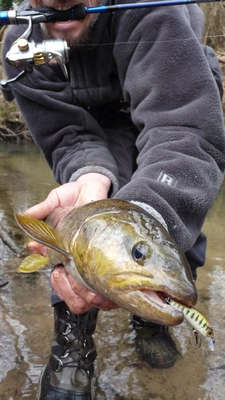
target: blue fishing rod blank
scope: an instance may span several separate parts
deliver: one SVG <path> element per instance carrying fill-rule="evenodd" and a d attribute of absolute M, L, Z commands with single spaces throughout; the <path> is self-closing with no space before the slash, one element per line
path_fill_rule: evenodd
<path fill-rule="evenodd" d="M 115 11 L 130 9 L 144 8 L 155 7 L 167 6 L 180 5 L 185 5 L 197 3 L 203 3 L 220 2 L 224 2 L 224 0 L 157 0 L 155 1 L 148 2 L 134 3 L 124 3 L 113 5 L 108 6 L 106 5 L 102 6 L 90 7 L 85 7 L 87 13 L 112 12 Z"/>
<path fill-rule="evenodd" d="M 0 24 L 3 25 L 8 25 L 8 11 L 1 11 L 0 14 Z"/>
<path fill-rule="evenodd" d="M 68 10 L 64 10 L 60 11 L 50 8 L 36 9 L 25 10 L 21 11 L 12 10 L 6 11 L 0 11 L 0 25 L 21 24 L 27 23 L 27 19 L 31 18 L 33 23 L 48 22 L 64 21 L 71 20 L 80 20 L 85 18 L 87 14 L 98 13 L 112 12 L 130 9 L 149 8 L 166 6 L 187 5 L 195 3 L 203 3 L 220 2 L 224 2 L 225 0 L 155 0 L 155 1 L 135 3 L 123 3 L 112 5 L 103 5 L 92 7 L 88 7 L 81 3 L 73 7 Z"/>

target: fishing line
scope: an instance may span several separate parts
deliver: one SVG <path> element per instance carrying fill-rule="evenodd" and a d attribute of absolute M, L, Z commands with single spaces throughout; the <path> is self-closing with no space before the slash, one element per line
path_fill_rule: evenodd
<path fill-rule="evenodd" d="M 32 18 L 32 24 L 50 22 L 74 20 L 82 20 L 89 14 L 94 14 L 109 13 L 114 14 L 119 11 L 121 13 L 134 10 L 136 12 L 144 8 L 147 9 L 151 8 L 154 10 L 155 8 L 164 7 L 185 6 L 192 5 L 215 3 L 221 7 L 222 5 L 225 13 L 224 0 L 156 0 L 136 3 L 128 0 L 124 0 L 120 3 L 109 5 L 106 4 L 106 0 L 103 0 L 103 4 L 93 7 L 88 7 L 82 3 L 76 5 L 67 10 L 61 11 L 51 8 L 44 8 L 24 10 L 16 11 L 18 10 L 0 11 L 0 26 L 15 24 L 24 24 L 28 22 L 28 18 Z M 182 41 L 193 40 L 193 38 L 177 38 L 179 39 L 157 40 L 142 40 L 125 42 L 109 43 L 111 42 L 95 43 L 79 43 L 76 45 L 80 47 L 93 46 L 97 46 L 124 45 L 144 43 L 163 42 L 170 43 L 178 41 Z M 203 39 L 216 38 L 221 38 L 225 37 L 225 33 L 223 33 L 208 35 Z M 197 39 L 201 41 L 202 37 Z M 203 14 L 204 10 L 202 10 Z"/>
<path fill-rule="evenodd" d="M 99 46 L 99 47 L 103 46 L 107 46 L 130 45 L 142 44 L 153 43 L 166 43 L 181 42 L 190 41 L 194 41 L 196 40 L 192 37 L 188 38 L 186 38 L 162 40 L 147 40 L 127 41 L 112 42 L 90 43 L 76 43 L 76 44 L 75 48 L 82 47 L 95 47 Z M 225 38 L 225 34 L 217 34 L 213 35 L 209 35 L 205 37 L 204 38 L 204 39 L 213 38 L 217 38 L 221 37 Z M 201 37 L 197 37 L 195 38 L 201 42 L 203 38 Z M 225 50 L 225 42 L 224 44 L 224 52 Z"/>
<path fill-rule="evenodd" d="M 37 9 L 33 8 L 26 10 L 18 10 L 0 11 L 0 25 L 22 24 L 27 22 L 27 18 L 32 18 L 32 23 L 50 22 L 74 20 L 83 20 L 88 14 L 111 13 L 117 11 L 138 9 L 147 8 L 152 8 L 170 6 L 185 5 L 216 2 L 223 3 L 224 0 L 155 0 L 149 1 L 135 3 L 131 1 L 124 2 L 111 5 L 98 5 L 94 7 L 87 7 L 84 3 L 77 4 L 69 9 L 60 11 L 53 8 L 41 8 Z"/>
<path fill-rule="evenodd" d="M 27 24 L 27 27 L 23 33 L 12 45 L 6 54 L 6 61 L 17 67 L 21 66 L 23 70 L 13 78 L 0 81 L 0 86 L 7 100 L 12 100 L 11 93 L 8 94 L 6 87 L 21 79 L 28 72 L 32 72 L 34 67 L 54 62 L 58 63 L 66 79 L 68 79 L 68 74 L 67 65 L 69 61 L 69 50 L 74 51 L 68 42 L 62 39 L 58 41 L 47 37 L 42 42 L 38 43 L 29 40 L 32 34 L 33 24 L 39 24 L 43 30 L 43 35 L 46 36 L 43 27 L 45 23 L 61 21 L 82 20 L 89 14 L 111 13 L 112 15 L 116 11 L 145 9 L 148 8 L 157 9 L 164 6 L 185 6 L 186 14 L 189 14 L 187 5 L 194 6 L 198 3 L 209 3 L 216 2 L 223 4 L 223 0 L 154 0 L 145 2 L 135 3 L 129 2 L 110 5 L 99 5 L 95 7 L 88 7 L 82 3 L 78 4 L 67 10 L 58 10 L 51 8 L 47 8 L 37 9 L 0 11 L 0 26 L 14 25 L 19 24 Z M 115 33 L 115 40 L 111 42 L 111 37 L 104 41 L 104 35 L 102 42 L 94 43 L 90 40 L 83 43 L 76 43 L 73 49 L 81 47 L 89 48 L 109 46 L 115 48 L 119 46 L 137 46 L 138 50 L 142 46 L 149 44 L 154 46 L 155 43 L 164 43 L 169 46 L 173 43 L 183 43 L 190 41 L 205 44 L 207 39 L 214 38 L 224 38 L 225 34 L 221 33 L 198 37 L 193 30 L 193 37 L 180 37 L 162 40 L 157 38 L 144 40 L 146 38 L 136 40 L 132 40 L 138 34 L 134 31 L 129 34 L 129 38 L 125 41 L 118 41 Z M 143 12 L 139 17 L 149 15 L 149 12 Z M 190 32 L 192 26 L 188 27 L 188 19 L 186 16 L 187 26 Z M 170 21 L 166 20 L 168 24 L 173 22 L 172 17 Z M 152 35 L 156 36 L 157 32 L 153 31 Z M 93 24 L 97 23 L 97 17 L 94 21 Z M 101 2 L 107 0 L 98 0 Z M 124 22 L 122 18 L 121 24 Z M 94 26 L 90 24 L 90 28 Z M 151 29 L 149 33 L 151 35 Z"/>

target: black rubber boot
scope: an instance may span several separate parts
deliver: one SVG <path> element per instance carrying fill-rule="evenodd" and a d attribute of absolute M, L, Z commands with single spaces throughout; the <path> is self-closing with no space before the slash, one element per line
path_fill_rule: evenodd
<path fill-rule="evenodd" d="M 155 324 L 144 320 L 136 316 L 132 316 L 132 324 L 136 331 L 136 336 L 135 340 L 138 353 L 142 359 L 148 363 L 152 368 L 167 368 L 172 367 L 175 363 L 179 353 L 174 342 L 171 337 L 168 331 L 168 327 L 161 325 Z"/>
<path fill-rule="evenodd" d="M 86 313 L 80 315 L 72 314 L 65 303 L 61 302 L 54 306 L 55 314 L 55 336 L 52 347 L 52 352 L 48 363 L 44 369 L 40 380 L 39 389 L 36 400 L 92 400 L 92 390 L 91 386 L 94 369 L 94 361 L 97 355 L 92 335 L 95 330 L 97 319 L 98 310 L 94 308 Z"/>

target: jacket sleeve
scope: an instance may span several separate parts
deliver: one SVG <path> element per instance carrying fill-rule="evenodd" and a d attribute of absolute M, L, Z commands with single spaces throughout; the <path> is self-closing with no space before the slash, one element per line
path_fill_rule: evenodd
<path fill-rule="evenodd" d="M 110 177 L 112 184 L 111 192 L 116 192 L 118 188 L 118 174 L 116 162 L 107 146 L 104 132 L 98 123 L 86 109 L 75 104 L 72 91 L 69 82 L 65 81 L 58 65 L 45 65 L 33 70 L 32 74 L 27 73 L 25 77 L 13 84 L 13 94 L 36 144 L 40 147 L 52 170 L 56 179 L 60 183 L 64 183 L 70 180 L 75 180 L 84 173 L 93 172 L 98 172 Z M 10 30 L 4 41 L 3 56 L 4 67 L 8 77 L 11 78 L 17 74 L 18 70 L 6 63 L 4 56 L 14 40 L 19 36 L 19 32 L 15 28 Z"/>
<path fill-rule="evenodd" d="M 147 12 L 136 13 L 136 17 L 129 11 L 121 15 L 114 32 L 116 39 L 114 54 L 118 69 L 125 99 L 130 102 L 132 119 L 139 132 L 136 144 L 139 154 L 137 160 L 137 169 L 133 175 L 131 181 L 116 194 L 116 198 L 146 202 L 160 213 L 166 222 L 170 232 L 180 247 L 185 251 L 191 248 L 199 235 L 205 217 L 215 199 L 222 181 L 225 162 L 225 141 L 223 116 L 219 91 L 214 79 L 206 57 L 198 37 L 198 32 L 194 31 L 187 6 L 177 7 L 159 7 Z M 202 26 L 201 16 L 196 9 L 195 22 Z"/>

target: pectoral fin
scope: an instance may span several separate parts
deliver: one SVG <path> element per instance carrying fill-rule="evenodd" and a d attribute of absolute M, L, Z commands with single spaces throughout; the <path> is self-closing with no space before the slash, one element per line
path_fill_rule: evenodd
<path fill-rule="evenodd" d="M 47 265 L 48 265 L 50 261 L 48 257 L 45 257 L 39 254 L 34 254 L 30 255 L 25 258 L 17 269 L 17 272 L 24 273 L 31 273 L 43 268 Z"/>
<path fill-rule="evenodd" d="M 15 214 L 15 218 L 17 223 L 22 230 L 30 237 L 34 240 L 62 254 L 67 258 L 71 256 L 64 250 L 63 245 L 56 231 L 50 226 L 43 221 L 34 219 L 30 217 L 17 214 Z"/>

